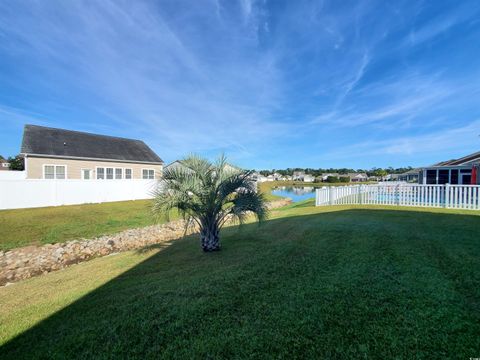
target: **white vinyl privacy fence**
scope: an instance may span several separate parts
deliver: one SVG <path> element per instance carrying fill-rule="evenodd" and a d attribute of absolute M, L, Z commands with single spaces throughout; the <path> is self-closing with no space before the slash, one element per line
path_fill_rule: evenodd
<path fill-rule="evenodd" d="M 23 179 L 19 180 L 0 180 L 0 209 L 10 209 L 39 207 L 93 203 L 97 203 L 130 200 L 153 198 L 153 192 L 159 185 L 158 181 L 154 180 L 74 180 L 70 179 L 66 180 L 38 180 Z"/>
<path fill-rule="evenodd" d="M 439 207 L 459 209 L 467 209 L 476 210 L 480 209 L 480 185 L 429 185 L 407 184 L 398 184 L 396 185 L 365 185 L 334 187 L 324 187 L 316 190 L 316 206 L 339 205 L 388 205 L 420 207 Z"/>

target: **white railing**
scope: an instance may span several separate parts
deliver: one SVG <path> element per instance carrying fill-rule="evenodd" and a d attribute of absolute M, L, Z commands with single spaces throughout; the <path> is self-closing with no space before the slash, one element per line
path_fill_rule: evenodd
<path fill-rule="evenodd" d="M 405 181 L 380 181 L 379 180 L 378 185 L 386 185 L 390 186 L 395 185 L 400 185 L 407 184 L 407 182 Z"/>
<path fill-rule="evenodd" d="M 75 180 L 71 179 L 67 180 L 47 180 L 23 179 L 21 180 L 0 180 L 0 209 L 10 209 L 39 207 L 93 203 L 97 203 L 130 200 L 147 199 L 152 198 L 153 191 L 158 185 L 157 180 Z"/>
<path fill-rule="evenodd" d="M 442 207 L 446 208 L 480 210 L 480 185 L 429 185 L 407 184 L 398 184 L 396 185 L 361 185 L 337 187 L 324 187 L 316 190 L 316 206 L 339 205 L 386 205 L 428 207 Z"/>

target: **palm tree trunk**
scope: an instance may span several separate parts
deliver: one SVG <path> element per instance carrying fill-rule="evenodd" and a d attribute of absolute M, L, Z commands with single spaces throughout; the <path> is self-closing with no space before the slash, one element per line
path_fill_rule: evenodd
<path fill-rule="evenodd" d="M 204 252 L 209 252 L 216 251 L 220 250 L 219 237 L 219 229 L 217 223 L 212 225 L 203 227 L 200 232 L 201 240 L 201 245 Z"/>

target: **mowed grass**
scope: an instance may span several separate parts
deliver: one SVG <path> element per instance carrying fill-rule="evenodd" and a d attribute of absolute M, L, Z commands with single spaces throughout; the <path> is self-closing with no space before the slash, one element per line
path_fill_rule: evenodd
<path fill-rule="evenodd" d="M 274 212 L 271 219 L 262 225 L 248 224 L 241 229 L 230 227 L 223 232 L 222 251 L 210 254 L 201 253 L 197 237 L 193 236 L 178 240 L 164 248 L 124 253 L 97 259 L 0 289 L 0 354 L 2 359 L 45 358 L 385 358 L 476 358 L 480 352 L 480 220 L 479 213 L 385 208 L 312 207 L 310 202 L 293 205 Z"/>
<path fill-rule="evenodd" d="M 63 242 L 74 239 L 87 238 L 118 232 L 126 229 L 146 226 L 154 224 L 156 220 L 152 217 L 151 208 L 151 200 L 139 200 L 135 201 L 129 201 L 106 203 L 26 209 L 4 210 L 0 211 L 0 228 L 2 229 L 0 237 L 0 251 L 24 246 Z M 160 218 L 157 222 L 164 222 L 167 218 Z M 177 217 L 173 212 L 171 218 Z"/>

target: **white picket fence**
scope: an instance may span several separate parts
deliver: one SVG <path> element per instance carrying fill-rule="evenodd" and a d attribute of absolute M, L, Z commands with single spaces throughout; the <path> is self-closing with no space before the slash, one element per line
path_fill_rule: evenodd
<path fill-rule="evenodd" d="M 335 187 L 324 187 L 316 190 L 316 206 L 339 205 L 388 205 L 422 207 L 440 207 L 458 209 L 467 209 L 476 210 L 480 209 L 480 185 L 428 185 L 406 184 L 398 184 L 396 185 L 362 185 Z"/>
<path fill-rule="evenodd" d="M 153 192 L 160 184 L 155 180 L 75 180 L 71 179 L 65 180 L 52 180 L 18 179 L 16 180 L 0 180 L 0 209 L 9 209 L 26 208 L 93 203 L 145 199 L 152 198 Z"/>

